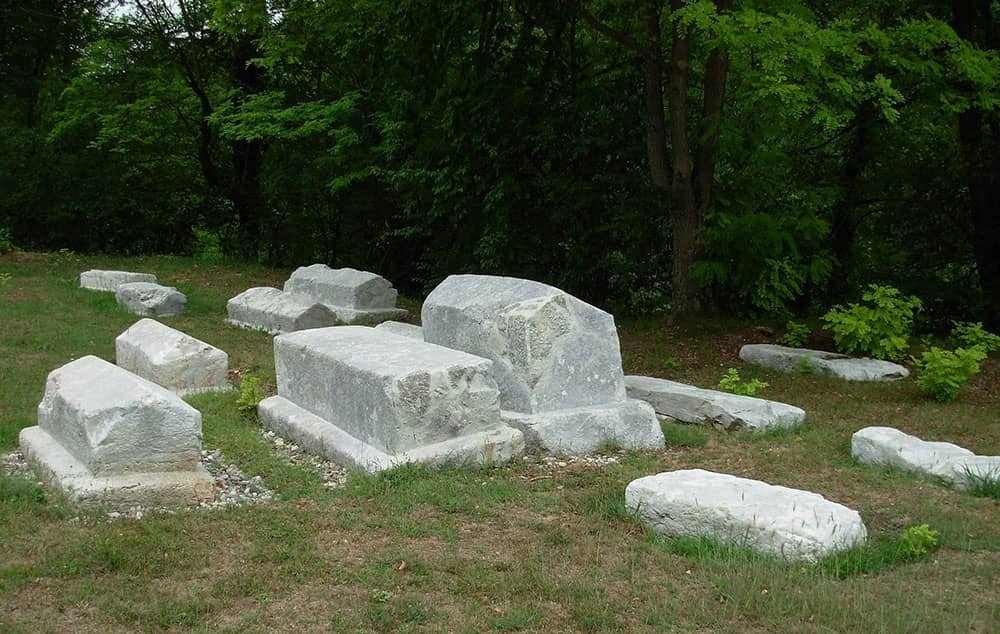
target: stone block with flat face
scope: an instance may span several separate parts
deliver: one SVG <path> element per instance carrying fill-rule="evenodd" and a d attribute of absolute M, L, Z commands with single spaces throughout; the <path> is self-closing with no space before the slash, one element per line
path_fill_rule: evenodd
<path fill-rule="evenodd" d="M 119 285 L 126 283 L 139 282 L 157 283 L 157 278 L 154 274 L 109 270 L 89 270 L 80 274 L 79 281 L 80 288 L 103 291 L 115 291 Z"/>
<path fill-rule="evenodd" d="M 180 395 L 225 390 L 231 388 L 228 380 L 228 355 L 224 351 L 152 319 L 142 319 L 131 326 L 116 338 L 115 344 L 117 365 Z"/>
<path fill-rule="evenodd" d="M 116 303 L 125 307 L 134 314 L 153 317 L 164 317 L 173 316 L 183 313 L 186 309 L 187 297 L 175 288 L 147 282 L 130 282 L 119 285 L 115 291 Z"/>
<path fill-rule="evenodd" d="M 337 314 L 328 307 L 315 301 L 270 287 L 254 287 L 232 298 L 227 303 L 228 323 L 273 334 L 293 332 L 306 329 L 332 326 L 337 323 Z"/>
<path fill-rule="evenodd" d="M 349 324 L 375 324 L 388 320 L 405 317 L 408 311 L 396 307 L 397 292 L 388 280 L 374 273 L 350 268 L 333 269 L 323 264 L 315 264 L 296 269 L 285 284 L 284 291 L 305 297 L 330 307 L 337 315 L 339 322 Z"/>
<path fill-rule="evenodd" d="M 397 321 L 390 320 L 381 323 L 373 327 L 377 330 L 407 337 L 423 341 L 423 331 L 421 326 Z"/>
<path fill-rule="evenodd" d="M 768 368 L 791 373 L 808 371 L 852 381 L 889 381 L 909 377 L 909 372 L 905 367 L 888 361 L 865 358 L 856 358 L 836 353 L 768 344 L 747 344 L 740 349 L 739 356 L 743 361 Z"/>

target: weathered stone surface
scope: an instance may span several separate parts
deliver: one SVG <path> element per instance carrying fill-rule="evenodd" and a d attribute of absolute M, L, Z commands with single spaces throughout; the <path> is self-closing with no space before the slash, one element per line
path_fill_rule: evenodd
<path fill-rule="evenodd" d="M 940 479 L 957 488 L 967 488 L 971 478 L 1000 480 L 1000 456 L 977 456 L 971 451 L 954 444 L 945 442 L 926 441 L 893 428 L 875 426 L 862 429 L 852 435 L 852 458 L 863 464 L 894 468 L 930 478 Z"/>
<path fill-rule="evenodd" d="M 740 358 L 746 362 L 786 372 L 801 372 L 806 365 L 814 372 L 853 381 L 887 381 L 900 379 L 909 376 L 909 371 L 903 366 L 887 361 L 864 358 L 857 358 L 835 353 L 767 344 L 749 344 L 742 347 L 739 354 Z"/>
<path fill-rule="evenodd" d="M 114 506 L 138 503 L 186 504 L 211 498 L 214 493 L 212 480 L 200 463 L 201 437 L 201 414 L 172 392 L 96 357 L 86 356 L 49 373 L 44 396 L 38 408 L 38 426 L 22 430 L 20 437 L 22 452 L 50 484 L 78 502 L 100 502 Z"/>
<path fill-rule="evenodd" d="M 538 414 L 527 414 L 505 410 L 500 413 L 505 423 L 522 431 L 524 435 L 526 450 L 533 452 L 541 450 L 566 453 L 583 453 L 595 451 L 610 443 L 628 449 L 658 449 L 664 446 L 663 432 L 651 406 L 644 402 L 632 399 L 605 405 L 543 412 Z"/>
<path fill-rule="evenodd" d="M 626 399 L 617 331 L 611 315 L 585 303 L 558 289 L 538 282 L 513 278 L 478 275 L 455 275 L 449 277 L 433 290 L 423 304 L 422 319 L 425 341 L 488 358 L 494 362 L 493 373 L 500 387 L 502 409 L 529 414 L 621 402 Z"/>
<path fill-rule="evenodd" d="M 126 283 L 137 282 L 157 283 L 157 278 L 154 274 L 106 270 L 89 270 L 80 274 L 79 281 L 80 287 L 92 290 L 109 291 L 115 291 L 119 285 Z"/>
<path fill-rule="evenodd" d="M 374 329 L 382 331 L 423 341 L 423 327 L 412 324 L 390 320 L 376 325 Z"/>
<path fill-rule="evenodd" d="M 248 328 L 265 331 L 272 334 L 283 333 L 336 325 L 337 315 L 328 307 L 320 303 L 270 287 L 251 288 L 232 298 L 227 302 L 228 323 Z"/>
<path fill-rule="evenodd" d="M 497 386 L 489 372 L 489 360 L 366 327 L 344 326 L 297 332 L 276 337 L 274 343 L 278 396 L 264 401 L 258 411 L 266 425 L 333 460 L 373 471 L 406 460 L 436 461 L 452 459 L 477 462 L 506 460 L 523 450 L 522 434 L 501 424 Z"/>
<path fill-rule="evenodd" d="M 806 413 L 800 408 L 782 403 L 758 398 L 699 388 L 690 385 L 658 378 L 638 376 L 625 376 L 625 384 L 629 396 L 649 403 L 657 413 L 687 423 L 711 425 L 724 431 L 744 431 L 761 432 L 777 429 L 795 427 L 804 421 Z"/>
<path fill-rule="evenodd" d="M 132 282 L 120 284 L 117 288 L 115 294 L 117 303 L 124 306 L 132 313 L 143 316 L 162 317 L 178 315 L 185 311 L 187 302 L 186 296 L 175 288 L 147 282 Z"/>
<path fill-rule="evenodd" d="M 795 561 L 814 561 L 834 552 L 863 544 L 867 538 L 867 531 L 857 512 L 814 493 L 769 484 L 759 481 L 697 469 L 666 472 L 634 480 L 625 488 L 626 508 L 636 512 L 642 522 L 656 532 L 669 536 L 710 537 L 724 543 L 749 548 L 765 554 Z"/>
<path fill-rule="evenodd" d="M 224 351 L 151 319 L 142 319 L 131 326 L 116 338 L 115 344 L 117 365 L 180 395 L 229 389 L 228 374 L 228 355 Z"/>
<path fill-rule="evenodd" d="M 404 309 L 396 308 L 397 292 L 388 280 L 374 273 L 349 268 L 333 269 L 322 263 L 298 268 L 284 284 L 284 291 L 305 297 L 325 305 L 335 312 L 340 322 L 350 324 L 376 324 L 386 320 L 405 317 L 408 312 Z"/>

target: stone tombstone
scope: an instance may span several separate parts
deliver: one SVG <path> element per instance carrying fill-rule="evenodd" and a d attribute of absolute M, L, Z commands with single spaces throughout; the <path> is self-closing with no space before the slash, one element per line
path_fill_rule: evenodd
<path fill-rule="evenodd" d="M 79 280 L 79 286 L 86 289 L 104 291 L 115 291 L 119 285 L 126 283 L 137 282 L 157 283 L 157 278 L 153 274 L 122 271 L 93 269 L 80 273 Z"/>
<path fill-rule="evenodd" d="M 858 463 L 885 468 L 892 468 L 940 481 L 960 489 L 966 489 L 977 480 L 987 480 L 1000 481 L 1000 456 L 980 456 L 967 449 L 948 442 L 926 441 L 891 427 L 874 426 L 864 428 L 852 434 L 851 445 L 852 456 Z"/>
<path fill-rule="evenodd" d="M 444 280 L 425 300 L 422 312 L 423 334 L 426 341 L 488 358 L 500 389 L 501 407 L 508 422 L 524 430 L 529 447 L 578 452 L 592 451 L 610 440 L 629 448 L 663 447 L 663 436 L 653 410 L 648 405 L 627 399 L 621 363 L 619 342 L 613 316 L 552 286 L 528 280 L 484 275 L 453 275 Z"/>
<path fill-rule="evenodd" d="M 740 431 L 761 432 L 796 427 L 804 421 L 806 414 L 801 408 L 774 401 L 700 388 L 682 383 L 652 377 L 636 376 L 625 376 L 625 382 L 628 396 L 650 403 L 657 413 L 684 423 L 707 424 L 723 431 Z"/>
<path fill-rule="evenodd" d="M 901 365 L 887 361 L 867 358 L 858 358 L 836 353 L 768 344 L 747 344 L 740 349 L 739 356 L 745 362 L 789 373 L 801 372 L 806 370 L 851 381 L 890 381 L 909 377 L 909 371 Z"/>
<path fill-rule="evenodd" d="M 22 430 L 20 437 L 22 451 L 48 482 L 77 502 L 107 504 L 115 508 L 134 504 L 181 505 L 212 499 L 215 484 L 201 465 L 201 414 L 173 393 L 126 370 L 93 356 L 86 356 L 49 373 L 44 396 L 38 408 L 38 426 Z"/>
<path fill-rule="evenodd" d="M 343 326 L 302 331 L 275 337 L 274 344 L 278 395 L 262 401 L 258 410 L 265 425 L 309 450 L 346 465 L 376 471 L 409 461 L 503 462 L 524 451 L 521 433 L 501 423 L 498 387 L 489 372 L 490 362 L 480 357 L 361 326 Z"/>
<path fill-rule="evenodd" d="M 857 512 L 814 493 L 699 469 L 689 469 L 662 473 L 633 480 L 626 488 L 625 497 L 626 508 L 638 515 L 640 521 L 655 532 L 669 536 L 708 537 L 730 545 L 748 548 L 767 555 L 793 561 L 813 562 L 827 555 L 866 543 L 867 531 Z"/>
<path fill-rule="evenodd" d="M 154 320 L 146 318 L 136 322 L 116 338 L 115 343 L 117 365 L 182 396 L 197 393 L 219 391 L 230 389 L 228 378 L 228 355 L 222 350 Z"/>
<path fill-rule="evenodd" d="M 374 329 L 420 340 L 424 340 L 422 327 L 412 324 L 397 321 L 389 320 L 374 326 Z"/>
<path fill-rule="evenodd" d="M 328 307 L 315 301 L 270 287 L 253 287 L 227 301 L 228 323 L 247 328 L 275 334 L 336 325 L 337 315 Z"/>
<path fill-rule="evenodd" d="M 134 314 L 153 317 L 165 317 L 178 315 L 186 311 L 187 297 L 175 288 L 148 282 L 130 282 L 120 284 L 115 291 L 116 302 Z"/>
<path fill-rule="evenodd" d="M 333 269 L 323 263 L 297 268 L 283 286 L 285 292 L 305 297 L 330 307 L 336 314 L 340 322 L 350 324 L 373 324 L 406 316 L 407 310 L 396 308 L 397 292 L 390 282 L 383 277 L 374 273 L 348 268 Z"/>

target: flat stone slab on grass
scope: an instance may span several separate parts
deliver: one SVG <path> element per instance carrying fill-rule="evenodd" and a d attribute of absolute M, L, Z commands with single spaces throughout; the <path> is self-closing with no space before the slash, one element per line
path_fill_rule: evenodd
<path fill-rule="evenodd" d="M 26 458 L 52 487 L 62 492 L 72 501 L 83 505 L 102 504 L 112 508 L 125 508 L 138 504 L 150 506 L 183 506 L 209 500 L 214 496 L 214 482 L 201 464 L 201 414 L 173 393 L 128 371 L 93 356 L 86 356 L 49 373 L 44 397 L 38 408 L 38 426 L 26 428 L 20 434 L 21 448 Z"/>
<path fill-rule="evenodd" d="M 796 427 L 804 421 L 807 412 L 797 407 L 774 401 L 701 388 L 660 378 L 637 376 L 625 376 L 625 384 L 629 397 L 650 403 L 657 413 L 685 423 L 708 424 L 724 431 L 743 431 L 760 432 Z"/>
<path fill-rule="evenodd" d="M 901 365 L 887 361 L 865 358 L 856 358 L 836 353 L 768 344 L 747 344 L 740 349 L 739 356 L 743 361 L 784 372 L 795 373 L 802 372 L 806 367 L 817 373 L 836 377 L 852 381 L 889 381 L 909 377 L 909 371 Z"/>
<path fill-rule="evenodd" d="M 375 329 L 381 331 L 412 338 L 423 341 L 424 339 L 422 327 L 412 324 L 389 320 L 381 323 L 375 326 Z"/>
<path fill-rule="evenodd" d="M 130 282 L 120 284 L 115 291 L 116 301 L 134 314 L 152 317 L 163 317 L 179 315 L 186 310 L 187 297 L 175 288 L 148 282 Z"/>
<path fill-rule="evenodd" d="M 117 365 L 182 396 L 197 393 L 231 389 L 228 379 L 228 356 L 226 352 L 152 319 L 142 319 L 131 326 L 116 338 L 115 343 Z"/>
<path fill-rule="evenodd" d="M 853 433 L 851 443 L 852 457 L 860 463 L 875 466 L 892 468 L 935 479 L 940 479 L 957 488 L 965 489 L 976 479 L 1000 480 L 1000 456 L 978 456 L 971 451 L 954 444 L 945 442 L 926 441 L 891 427 L 872 426 Z"/>
<path fill-rule="evenodd" d="M 337 315 L 328 307 L 320 303 L 270 287 L 254 287 L 232 298 L 227 303 L 228 323 L 273 334 L 285 333 L 314 328 L 333 326 L 337 321 Z"/>
<path fill-rule="evenodd" d="M 284 285 L 284 291 L 305 297 L 328 306 L 336 313 L 340 323 L 374 325 L 387 320 L 404 318 L 409 312 L 404 309 L 396 308 L 397 292 L 389 281 L 377 274 L 350 268 L 333 269 L 322 263 L 297 268 Z"/>
<path fill-rule="evenodd" d="M 83 271 L 79 277 L 79 284 L 81 288 L 103 291 L 115 291 L 119 285 L 126 283 L 139 282 L 157 283 L 157 278 L 154 274 L 107 270 L 95 270 Z"/>
<path fill-rule="evenodd" d="M 313 451 L 347 466 L 376 471 L 407 461 L 436 462 L 451 461 L 478 464 L 505 461 L 523 452 L 523 434 L 501 423 L 498 391 L 487 359 L 362 326 L 343 326 L 302 331 L 276 337 L 274 343 L 278 396 L 263 400 L 258 409 L 265 426 Z"/>
<path fill-rule="evenodd" d="M 708 537 L 728 545 L 747 547 L 760 553 L 793 561 L 814 562 L 827 555 L 866 543 L 867 532 L 859 513 L 818 494 L 739 477 L 697 469 L 666 472 L 633 480 L 625 489 L 626 508 L 637 513 L 641 521 L 653 531 L 667 536 Z"/>
<path fill-rule="evenodd" d="M 622 402 L 572 409 L 564 409 L 536 414 L 527 414 L 505 410 L 500 413 L 505 423 L 522 431 L 524 435 L 526 450 L 530 452 L 547 451 L 574 454 L 588 453 L 605 448 L 608 444 L 626 449 L 661 449 L 665 442 L 662 429 L 652 407 L 643 401 L 628 399 Z"/>

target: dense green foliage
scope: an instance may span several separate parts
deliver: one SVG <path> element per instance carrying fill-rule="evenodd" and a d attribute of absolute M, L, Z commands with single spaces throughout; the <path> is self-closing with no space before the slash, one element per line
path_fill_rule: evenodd
<path fill-rule="evenodd" d="M 996 50 L 996 8 L 989 3 L 757 1 L 463 0 L 455 2 L 348 0 L 70 0 L 25 0 L 0 8 L 0 227 L 22 248 L 128 253 L 220 251 L 230 257 L 289 265 L 319 261 L 379 270 L 407 291 L 420 292 L 454 271 L 494 272 L 542 279 L 619 310 L 643 312 L 667 309 L 681 279 L 696 281 L 705 306 L 740 313 L 801 314 L 853 299 L 870 282 L 888 283 L 925 299 L 927 319 L 1000 319 L 995 200 L 1000 66 Z M 687 45 L 683 76 L 669 70 L 679 42 Z"/>
<path fill-rule="evenodd" d="M 872 284 L 862 296 L 864 304 L 851 303 L 846 306 L 836 306 L 827 312 L 822 318 L 825 323 L 824 327 L 832 332 L 837 348 L 841 352 L 868 356 L 878 359 L 901 360 L 909 345 L 908 340 L 916 312 L 920 310 L 922 303 L 917 297 L 903 297 L 897 288 Z"/>
<path fill-rule="evenodd" d="M 784 345 L 794 347 L 803 347 L 807 342 L 811 333 L 810 329 L 807 324 L 796 322 L 791 320 L 786 323 L 786 332 L 779 341 Z"/>
<path fill-rule="evenodd" d="M 921 359 L 913 359 L 918 371 L 917 382 L 921 389 L 932 398 L 941 402 L 949 402 L 956 399 L 961 389 L 971 377 L 980 371 L 980 364 L 987 356 L 982 347 L 975 346 L 970 348 L 958 348 L 953 351 L 934 347 L 922 353 Z"/>

